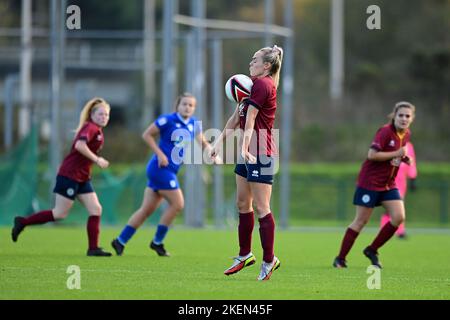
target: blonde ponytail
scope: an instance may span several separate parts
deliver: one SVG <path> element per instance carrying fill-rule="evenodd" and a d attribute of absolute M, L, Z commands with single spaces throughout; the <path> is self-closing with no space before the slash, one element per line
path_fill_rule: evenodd
<path fill-rule="evenodd" d="M 280 79 L 280 75 L 284 52 L 282 48 L 277 46 L 277 45 L 272 46 L 274 47 L 266 47 L 259 50 L 263 53 L 262 58 L 263 62 L 267 63 L 266 62 L 271 64 L 271 68 L 269 73 L 272 77 L 274 81 L 276 88 L 278 88 Z"/>

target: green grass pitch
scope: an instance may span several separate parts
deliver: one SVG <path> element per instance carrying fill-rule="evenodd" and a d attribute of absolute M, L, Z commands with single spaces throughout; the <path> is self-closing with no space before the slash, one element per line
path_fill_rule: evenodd
<path fill-rule="evenodd" d="M 162 300 L 168 299 L 185 300 L 252 300 L 349 299 L 450 299 L 450 234 L 426 233 L 411 232 L 410 238 L 404 241 L 393 238 L 380 252 L 380 259 L 384 265 L 380 275 L 381 289 L 367 289 L 367 279 L 372 275 L 367 273 L 368 261 L 362 254 L 362 250 L 374 238 L 375 232 L 367 229 L 360 236 L 348 257 L 349 269 L 333 269 L 331 264 L 338 250 L 344 230 L 322 232 L 276 231 L 275 253 L 281 261 L 281 266 L 272 276 L 271 281 L 261 282 L 256 281 L 262 257 L 257 226 L 253 235 L 253 251 L 257 259 L 257 263 L 232 276 L 224 276 L 223 272 L 233 261 L 229 258 L 238 253 L 237 234 L 235 230 L 191 229 L 176 227 L 170 231 L 166 240 L 166 246 L 172 256 L 168 258 L 159 257 L 147 247 L 155 229 L 146 226 L 140 229 L 129 243 L 122 257 L 101 258 L 85 256 L 87 243 L 85 227 L 48 226 L 44 227 L 29 227 L 22 233 L 17 244 L 10 240 L 10 228 L 0 228 L 0 299 L 139 299 Z M 71 274 L 67 273 L 67 268 L 72 265 L 80 266 L 80 289 L 68 290 L 67 281 Z M 120 229 L 104 227 L 101 233 L 101 246 L 111 251 L 110 242 Z"/>

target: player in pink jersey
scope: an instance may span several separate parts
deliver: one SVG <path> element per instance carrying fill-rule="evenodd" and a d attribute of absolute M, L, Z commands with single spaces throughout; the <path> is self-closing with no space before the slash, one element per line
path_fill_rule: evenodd
<path fill-rule="evenodd" d="M 390 116 L 391 122 L 380 128 L 377 132 L 368 152 L 367 158 L 362 165 L 359 175 L 353 202 L 356 206 L 356 215 L 354 221 L 350 224 L 345 233 L 338 256 L 334 259 L 333 266 L 337 268 L 346 268 L 346 257 L 353 245 L 357 237 L 369 220 L 375 206 L 382 205 L 391 216 L 391 221 L 383 226 L 374 240 L 362 253 L 370 260 L 372 265 L 382 268 L 378 258 L 378 249 L 386 243 L 394 234 L 397 230 L 399 225 L 405 221 L 404 203 L 396 186 L 395 180 L 399 167 L 402 162 L 410 163 L 411 161 L 407 154 L 406 144 L 410 137 L 409 127 L 414 120 L 415 112 L 415 106 L 408 102 L 400 102 L 395 105 L 393 112 Z"/>
<path fill-rule="evenodd" d="M 110 106 L 104 99 L 98 98 L 94 98 L 87 102 L 80 115 L 80 120 L 70 152 L 64 159 L 59 169 L 54 190 L 56 196 L 55 201 L 55 205 L 53 209 L 39 212 L 27 217 L 15 217 L 12 232 L 12 240 L 16 242 L 20 233 L 29 225 L 45 224 L 52 221 L 64 219 L 69 213 L 76 198 L 84 205 L 89 214 L 87 225 L 88 242 L 89 246 L 87 252 L 87 256 L 111 256 L 111 253 L 104 251 L 98 247 L 98 243 L 100 228 L 100 218 L 102 213 L 102 209 L 97 196 L 91 184 L 91 168 L 94 163 L 103 169 L 109 167 L 109 162 L 98 154 L 104 144 L 103 129 L 108 124 L 110 111 Z"/>
<path fill-rule="evenodd" d="M 408 179 L 412 180 L 411 187 L 415 186 L 414 181 L 417 177 L 417 173 L 416 160 L 414 148 L 412 143 L 410 142 L 406 143 L 408 157 L 411 159 L 411 163 L 409 165 L 404 162 L 402 162 L 399 168 L 395 182 L 400 194 L 401 198 L 405 199 L 406 194 L 408 186 Z M 405 223 L 401 223 L 396 233 L 397 237 L 402 239 L 406 237 Z M 385 212 L 381 217 L 381 227 L 383 227 L 386 223 L 390 221 L 390 217 L 388 212 Z"/>
<path fill-rule="evenodd" d="M 235 167 L 237 191 L 237 206 L 240 213 L 239 218 L 238 234 L 240 250 L 231 267 L 225 270 L 224 275 L 230 275 L 240 271 L 245 267 L 255 263 L 255 258 L 251 251 L 252 234 L 254 226 L 254 219 L 253 204 L 258 217 L 260 236 L 264 255 L 258 280 L 269 280 L 272 274 L 280 265 L 280 261 L 274 254 L 275 221 L 270 206 L 273 179 L 276 163 L 276 150 L 272 135 L 276 109 L 276 95 L 278 86 L 283 55 L 283 51 L 279 46 L 261 48 L 253 55 L 249 67 L 250 74 L 253 84 L 249 98 L 238 106 L 233 114 L 228 120 L 224 130 L 215 142 L 211 156 L 217 155 L 220 149 L 220 145 L 230 132 L 239 127 L 244 133 L 239 143 L 239 150 L 240 160 Z"/>

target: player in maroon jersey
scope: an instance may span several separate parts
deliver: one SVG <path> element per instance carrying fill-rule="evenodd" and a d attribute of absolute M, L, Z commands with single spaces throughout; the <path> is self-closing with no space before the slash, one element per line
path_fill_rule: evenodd
<path fill-rule="evenodd" d="M 111 256 L 111 253 L 103 251 L 98 245 L 99 232 L 102 209 L 97 196 L 91 184 L 91 168 L 94 163 L 103 169 L 109 167 L 109 162 L 97 154 L 104 144 L 104 139 L 102 130 L 107 125 L 109 120 L 110 106 L 104 99 L 99 98 L 95 98 L 86 103 L 80 115 L 80 120 L 70 152 L 65 158 L 59 169 L 56 179 L 56 184 L 53 190 L 56 196 L 55 201 L 55 205 L 53 209 L 39 212 L 27 217 L 15 217 L 12 232 L 12 240 L 16 242 L 20 233 L 23 231 L 26 226 L 40 224 L 63 219 L 67 216 L 76 198 L 84 205 L 89 213 L 87 225 L 87 230 L 89 246 L 87 252 L 87 256 Z"/>
<path fill-rule="evenodd" d="M 353 202 L 356 206 L 356 217 L 346 231 L 341 246 L 339 254 L 333 262 L 333 266 L 339 268 L 347 267 L 345 258 L 353 245 L 355 240 L 371 216 L 374 207 L 382 205 L 391 216 L 391 221 L 383 226 L 374 240 L 363 252 L 369 259 L 374 266 L 381 267 L 378 257 L 378 249 L 392 237 L 405 218 L 405 211 L 403 201 L 396 185 L 395 180 L 401 162 L 410 163 L 410 159 L 407 155 L 407 149 L 406 144 L 410 138 L 409 126 L 413 122 L 415 114 L 415 106 L 408 102 L 400 102 L 395 105 L 393 112 L 390 116 L 391 122 L 380 128 L 377 132 L 369 150 L 367 158 L 363 164 L 358 177 L 357 186 Z"/>
<path fill-rule="evenodd" d="M 253 85 L 249 98 L 239 105 L 228 121 L 223 131 L 216 141 L 212 150 L 212 156 L 217 155 L 225 138 L 235 129 L 239 127 L 244 133 L 240 143 L 239 151 L 241 159 L 235 167 L 237 190 L 237 206 L 240 213 L 238 232 L 240 251 L 231 267 L 224 271 L 225 275 L 233 274 L 241 270 L 245 267 L 255 263 L 255 258 L 251 251 L 252 232 L 254 227 L 254 219 L 253 204 L 259 219 L 261 242 L 264 256 L 258 280 L 269 280 L 272 274 L 280 265 L 279 259 L 274 256 L 274 244 L 275 222 L 270 207 L 273 177 L 275 170 L 277 150 L 276 150 L 272 131 L 276 113 L 276 96 L 283 56 L 283 51 L 279 46 L 261 48 L 253 56 L 249 65 L 250 75 L 253 81 Z"/>

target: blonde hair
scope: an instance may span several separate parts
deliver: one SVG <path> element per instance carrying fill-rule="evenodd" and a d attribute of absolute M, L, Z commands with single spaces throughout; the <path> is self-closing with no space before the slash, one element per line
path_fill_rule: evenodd
<path fill-rule="evenodd" d="M 284 52 L 282 48 L 277 46 L 277 45 L 272 46 L 274 47 L 265 47 L 259 50 L 259 51 L 263 53 L 262 57 L 262 61 L 265 63 L 269 63 L 271 64 L 271 68 L 269 72 L 269 74 L 273 77 L 276 88 L 278 88 L 283 57 Z"/>
<path fill-rule="evenodd" d="M 178 106 L 183 98 L 192 98 L 196 100 L 195 96 L 191 93 L 189 92 L 185 92 L 181 94 L 176 98 L 176 99 L 174 103 L 174 108 L 176 113 L 178 110 Z"/>
<path fill-rule="evenodd" d="M 85 124 L 86 122 L 90 120 L 91 114 L 95 112 L 98 108 L 101 105 L 105 106 L 108 112 L 110 112 L 110 106 L 103 98 L 99 98 L 97 97 L 88 101 L 83 108 L 81 112 L 78 126 L 75 131 L 76 135 Z"/>
<path fill-rule="evenodd" d="M 414 119 L 415 113 L 415 106 L 411 103 L 406 101 L 402 101 L 397 103 L 396 103 L 392 112 L 388 115 L 388 119 L 389 119 L 391 124 L 394 124 L 396 114 L 400 108 L 408 108 L 412 110 L 412 115 Z"/>

